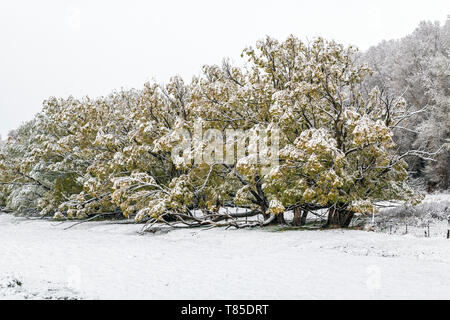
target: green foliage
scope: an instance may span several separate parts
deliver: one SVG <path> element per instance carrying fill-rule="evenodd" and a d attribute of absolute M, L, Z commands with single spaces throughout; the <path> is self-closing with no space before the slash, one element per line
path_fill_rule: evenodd
<path fill-rule="evenodd" d="M 372 212 L 374 202 L 384 200 L 410 200 L 413 194 L 406 184 L 407 174 L 403 155 L 398 155 L 392 137 L 392 130 L 397 118 L 405 116 L 405 103 L 400 98 L 388 113 L 377 88 L 365 95 L 361 86 L 371 70 L 356 62 L 356 50 L 320 38 L 307 45 L 291 35 L 284 43 L 268 37 L 242 52 L 249 62 L 246 68 L 233 67 L 226 59 L 222 66 L 204 66 L 203 75 L 186 84 L 176 76 L 165 87 L 147 83 L 143 89 L 115 92 L 108 96 L 95 99 L 87 98 L 50 99 L 44 102 L 44 109 L 32 122 L 21 127 L 2 149 L 0 165 L 3 199 L 23 185 L 32 184 L 36 189 L 36 208 L 42 215 L 55 214 L 55 219 L 82 219 L 94 214 L 120 211 L 125 216 L 141 221 L 147 218 L 161 219 L 163 215 L 190 215 L 193 209 L 212 214 L 221 208 L 231 205 L 260 210 L 261 214 L 282 216 L 285 211 L 293 206 L 309 208 L 329 208 L 337 206 L 353 212 Z M 279 163 L 266 172 L 266 164 L 256 161 L 258 148 L 252 145 L 234 164 L 198 162 L 191 161 L 205 150 L 207 143 L 194 130 L 200 124 L 203 131 L 213 129 L 223 133 L 230 128 L 244 130 L 250 135 L 271 128 L 280 128 Z M 177 162 L 170 156 L 183 139 L 179 133 L 184 130 L 195 143 L 187 150 L 189 162 Z"/>

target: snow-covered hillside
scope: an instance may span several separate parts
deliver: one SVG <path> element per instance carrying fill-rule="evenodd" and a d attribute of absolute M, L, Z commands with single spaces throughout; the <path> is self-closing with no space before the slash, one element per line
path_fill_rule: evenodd
<path fill-rule="evenodd" d="M 279 229 L 231 230 L 216 229 L 204 231 L 198 230 L 178 230 L 167 233 L 138 235 L 136 225 L 126 224 L 120 225 L 107 222 L 95 222 L 82 224 L 68 230 L 64 230 L 70 223 L 61 224 L 38 220 L 31 220 L 0 213 L 0 299 L 130 299 L 134 298 L 155 299 L 444 299 L 450 298 L 450 241 L 442 237 L 426 238 L 417 236 L 356 231 L 279 231 Z"/>

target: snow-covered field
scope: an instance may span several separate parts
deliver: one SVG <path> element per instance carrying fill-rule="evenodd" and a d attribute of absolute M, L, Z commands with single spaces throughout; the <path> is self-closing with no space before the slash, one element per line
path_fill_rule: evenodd
<path fill-rule="evenodd" d="M 39 220 L 31 220 L 0 213 L 0 299 L 292 299 L 450 299 L 450 240 L 440 237 L 425 238 L 412 235 L 389 234 L 360 231 L 281 231 L 277 229 L 253 230 L 178 230 L 160 234 L 137 235 L 138 226 L 130 224 L 117 225 L 106 222 L 85 223 L 64 231 L 70 223 L 60 224 Z"/>

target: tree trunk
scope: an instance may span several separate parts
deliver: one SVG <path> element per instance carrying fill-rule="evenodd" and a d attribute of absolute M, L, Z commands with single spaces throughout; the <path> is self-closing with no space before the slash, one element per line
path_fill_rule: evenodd
<path fill-rule="evenodd" d="M 286 224 L 285 218 L 284 217 L 284 213 L 279 213 L 281 214 L 277 214 L 276 219 L 276 223 L 279 224 Z"/>
<path fill-rule="evenodd" d="M 260 209 L 263 216 L 264 220 L 266 220 L 270 218 L 270 214 L 268 214 L 266 213 L 267 209 L 265 205 L 260 205 Z"/>
<path fill-rule="evenodd" d="M 301 209 L 299 207 L 295 207 L 293 212 L 294 214 L 293 220 L 292 222 L 293 226 L 301 226 Z"/>
<path fill-rule="evenodd" d="M 276 216 L 275 219 L 268 224 L 269 225 L 285 224 L 284 218 L 284 214 L 280 214 Z M 264 221 L 268 221 L 270 219 L 271 215 L 271 214 L 266 213 L 267 211 L 267 209 L 265 205 L 261 205 L 260 208 L 261 211 L 263 216 Z"/>
<path fill-rule="evenodd" d="M 351 222 L 354 215 L 354 213 L 347 210 L 343 209 L 330 208 L 329 210 L 327 223 L 324 227 L 331 228 L 335 227 L 340 228 L 348 228 Z"/>
<path fill-rule="evenodd" d="M 294 213 L 293 222 L 292 221 L 293 226 L 305 226 L 306 224 L 306 220 L 308 215 L 308 211 L 307 210 L 303 210 L 303 214 L 301 211 L 301 208 L 298 207 L 294 209 Z"/>
<path fill-rule="evenodd" d="M 308 211 L 306 210 L 304 210 L 301 218 L 301 226 L 305 226 L 306 224 L 308 213 Z"/>
<path fill-rule="evenodd" d="M 450 183 L 449 170 L 447 167 L 444 172 L 444 177 L 443 179 L 444 183 L 443 188 L 444 190 L 448 190 L 450 185 L 449 185 Z"/>
<path fill-rule="evenodd" d="M 286 222 L 284 218 L 284 213 L 279 213 L 281 214 L 276 215 L 276 219 L 274 219 L 271 223 L 271 225 L 282 224 L 286 224 Z M 271 214 L 266 213 L 267 211 L 267 210 L 266 206 L 262 205 L 260 207 L 264 220 L 266 220 L 270 219 L 271 215 Z"/>

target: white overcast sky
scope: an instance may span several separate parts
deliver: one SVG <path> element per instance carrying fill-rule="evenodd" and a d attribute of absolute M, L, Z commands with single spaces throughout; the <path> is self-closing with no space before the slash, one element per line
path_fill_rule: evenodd
<path fill-rule="evenodd" d="M 444 21 L 450 12 L 450 0 L 293 0 L 252 1 L 248 0 L 202 1 L 190 0 L 186 1 L 164 0 L 159 1 L 107 0 L 29 0 L 0 0 L 0 133 L 4 138 L 8 132 L 40 111 L 43 100 L 51 96 L 65 97 L 72 95 L 79 97 L 86 95 L 95 96 L 108 94 L 113 89 L 141 87 L 145 81 L 154 80 L 164 83 L 172 76 L 178 74 L 188 80 L 200 71 L 202 64 L 220 63 L 225 56 L 238 61 L 242 49 L 268 34 L 281 39 L 291 34 L 310 39 L 319 35 L 348 44 L 354 44 L 364 50 L 384 39 L 399 38 L 413 31 L 421 20 Z"/>

